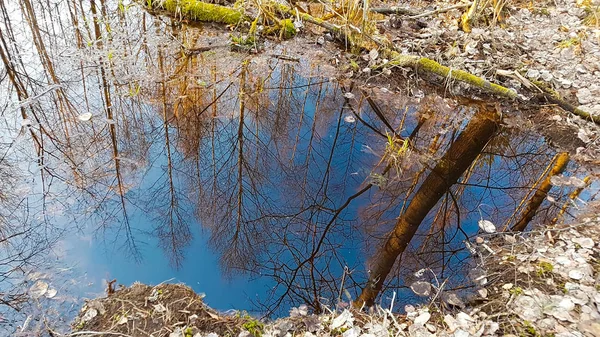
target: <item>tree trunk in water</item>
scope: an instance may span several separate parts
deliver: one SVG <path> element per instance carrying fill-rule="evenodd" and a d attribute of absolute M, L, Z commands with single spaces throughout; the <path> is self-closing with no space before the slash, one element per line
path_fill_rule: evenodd
<path fill-rule="evenodd" d="M 383 283 L 390 272 L 396 260 L 404 251 L 413 237 L 424 218 L 448 190 L 462 175 L 477 157 L 496 131 L 500 116 L 494 111 L 479 111 L 469 123 L 427 177 L 417 191 L 406 210 L 399 218 L 395 227 L 389 235 L 386 242 L 379 250 L 371 262 L 371 268 L 369 280 L 358 299 L 354 303 L 355 307 L 371 306 L 382 288 Z"/>
<path fill-rule="evenodd" d="M 569 154 L 565 152 L 557 154 L 554 165 L 551 171 L 543 182 L 541 183 L 536 191 L 529 201 L 520 219 L 511 229 L 513 231 L 524 231 L 528 224 L 532 220 L 541 204 L 547 196 L 552 186 L 551 181 L 551 177 L 562 173 L 566 168 L 569 161 Z"/>

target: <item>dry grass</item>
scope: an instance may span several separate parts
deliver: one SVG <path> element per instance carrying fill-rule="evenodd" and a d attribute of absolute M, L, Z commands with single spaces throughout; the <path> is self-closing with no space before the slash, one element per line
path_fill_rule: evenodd
<path fill-rule="evenodd" d="M 214 332 L 221 336 L 237 336 L 245 324 L 252 320 L 248 317 L 221 315 L 204 304 L 201 297 L 187 286 L 175 284 L 162 284 L 155 287 L 139 284 L 135 284 L 130 287 L 116 292 L 108 297 L 98 299 L 88 303 L 81 312 L 80 316 L 73 326 L 74 331 L 86 331 L 100 335 L 116 335 L 136 337 L 148 336 L 165 337 L 178 328 L 184 328 L 193 335 L 197 332 Z M 97 316 L 84 323 L 80 320 L 87 308 L 92 307 L 102 307 Z M 154 291 L 159 297 L 152 302 L 149 298 Z"/>

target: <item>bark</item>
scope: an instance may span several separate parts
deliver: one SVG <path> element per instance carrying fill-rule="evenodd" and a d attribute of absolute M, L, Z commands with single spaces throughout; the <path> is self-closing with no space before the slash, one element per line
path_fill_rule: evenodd
<path fill-rule="evenodd" d="M 547 196 L 552 186 L 551 181 L 551 177 L 563 173 L 567 166 L 569 161 L 569 153 L 563 152 L 556 156 L 556 159 L 550 172 L 538 187 L 536 191 L 528 202 L 526 207 L 519 220 L 515 225 L 511 227 L 511 231 L 523 231 L 535 215 L 540 206 Z"/>
<path fill-rule="evenodd" d="M 385 243 L 378 251 L 371 262 L 369 279 L 361 294 L 354 303 L 355 307 L 371 306 L 382 288 L 384 282 L 394 265 L 396 260 L 400 258 L 425 217 L 447 191 L 459 179 L 481 152 L 487 143 L 492 137 L 497 129 L 500 116 L 494 111 L 481 111 L 472 119 L 426 178 L 417 191 L 406 210 L 399 218 L 393 230 L 389 234 Z"/>

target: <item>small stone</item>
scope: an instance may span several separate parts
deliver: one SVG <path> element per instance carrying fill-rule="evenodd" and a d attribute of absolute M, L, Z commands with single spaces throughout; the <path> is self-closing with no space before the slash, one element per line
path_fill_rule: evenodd
<path fill-rule="evenodd" d="M 572 290 L 567 292 L 572 296 L 570 298 L 573 303 L 580 305 L 584 305 L 588 303 L 589 301 L 588 295 L 583 291 L 581 290 Z"/>
<path fill-rule="evenodd" d="M 377 49 L 373 49 L 369 52 L 369 56 L 370 60 L 374 60 L 373 61 L 377 59 L 379 55 L 378 51 Z"/>
<path fill-rule="evenodd" d="M 486 288 L 482 288 L 478 290 L 477 291 L 477 292 L 481 298 L 487 298 L 488 294 L 488 290 Z"/>
<path fill-rule="evenodd" d="M 509 290 L 513 288 L 513 284 L 512 283 L 509 283 L 505 284 L 501 287 L 505 290 Z"/>

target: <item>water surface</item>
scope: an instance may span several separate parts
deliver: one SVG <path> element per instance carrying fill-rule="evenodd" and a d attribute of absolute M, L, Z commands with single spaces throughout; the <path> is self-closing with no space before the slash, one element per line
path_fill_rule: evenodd
<path fill-rule="evenodd" d="M 4 296 L 19 296 L 39 280 L 57 290 L 56 297 L 33 299 L 25 295 L 18 314 L 6 307 L 3 324 L 8 332 L 31 315 L 30 329 L 44 325 L 43 316 L 67 323 L 84 299 L 103 295 L 106 280 L 116 279 L 119 284 L 181 282 L 206 295 L 206 303 L 219 310 L 237 309 L 276 317 L 303 303 L 315 310 L 346 305 L 365 287 L 374 255 L 423 182 L 469 124 L 483 112 L 498 109 L 495 104 L 434 96 L 411 97 L 380 86 L 372 87 L 329 79 L 330 65 L 309 60 L 294 62 L 266 55 L 243 55 L 214 44 L 227 36 L 217 31 L 170 24 L 170 19 L 153 17 L 134 7 L 123 10 L 108 3 L 96 26 L 90 20 L 95 9 L 64 0 L 51 9 L 35 4 L 40 27 L 31 26 L 19 14 L 21 9 L 9 1 L 6 7 L 11 20 L 2 25 L 3 51 L 10 61 L 4 62 L 2 86 L 1 213 L 2 238 L 12 238 L 3 257 L 9 267 L 2 269 Z M 481 232 L 477 222 L 488 219 L 500 230 L 510 228 L 523 217 L 529 201 L 560 153 L 531 131 L 518 112 L 511 112 L 461 178 L 428 213 L 377 300 L 388 305 L 394 295 L 397 311 L 409 301 L 422 301 L 407 287 L 420 278 L 462 293 L 474 287 L 467 274 L 475 263 L 468 248 Z M 573 203 L 568 196 L 578 186 L 563 184 L 551 189 L 528 226 L 567 219 L 571 213 L 560 210 Z M 583 179 L 584 175 L 571 162 L 563 174 Z M 49 16 L 72 5 L 72 16 Z M 201 46 L 216 46 L 207 51 L 189 52 Z M 588 201 L 594 198 L 585 190 L 579 197 Z M 44 43 L 31 44 L 31 36 Z M 414 272 L 428 268 L 419 278 Z"/>

